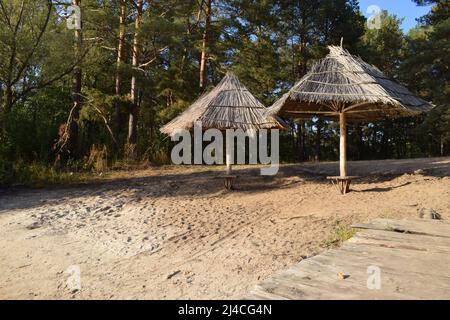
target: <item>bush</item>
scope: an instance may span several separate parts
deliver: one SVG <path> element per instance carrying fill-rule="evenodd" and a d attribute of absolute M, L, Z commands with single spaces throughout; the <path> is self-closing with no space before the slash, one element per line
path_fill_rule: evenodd
<path fill-rule="evenodd" d="M 0 133 L 0 186 L 3 185 L 10 183 L 13 179 L 13 164 L 12 162 L 8 160 L 7 155 L 10 148 L 10 145 L 9 140 L 6 135 L 1 132 Z"/>
<path fill-rule="evenodd" d="M 13 163 L 0 158 L 0 186 L 10 184 L 13 180 L 14 176 L 14 172 Z"/>

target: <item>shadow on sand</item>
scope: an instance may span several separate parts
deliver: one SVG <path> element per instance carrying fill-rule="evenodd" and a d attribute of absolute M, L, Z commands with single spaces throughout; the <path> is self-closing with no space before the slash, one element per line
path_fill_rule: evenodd
<path fill-rule="evenodd" d="M 120 178 L 106 181 L 74 186 L 58 186 L 42 189 L 17 188 L 0 190 L 0 213 L 9 210 L 38 207 L 48 202 L 66 201 L 88 196 L 97 196 L 101 199 L 116 196 L 121 196 L 121 192 L 127 192 L 126 201 L 140 201 L 146 198 L 171 197 L 225 196 L 228 192 L 224 190 L 223 181 L 219 178 L 223 173 L 218 168 L 204 167 L 182 169 L 177 172 L 168 168 L 155 168 L 160 171 L 156 174 L 150 169 L 140 177 Z M 234 171 L 238 178 L 234 192 L 253 193 L 259 193 L 277 189 L 292 188 L 308 183 L 323 184 L 329 184 L 325 176 L 338 175 L 338 163 L 333 162 L 313 163 L 281 165 L 278 175 L 272 176 L 261 176 L 259 167 L 253 167 L 248 168 L 242 167 Z M 430 158 L 428 159 L 394 160 L 349 162 L 349 172 L 360 177 L 355 183 L 374 184 L 390 181 L 404 174 L 411 174 L 419 170 L 421 175 L 436 177 L 450 176 L 450 158 Z M 386 192 L 406 186 L 411 182 L 397 186 L 384 188 L 375 186 L 369 189 L 361 190 L 355 192 Z"/>

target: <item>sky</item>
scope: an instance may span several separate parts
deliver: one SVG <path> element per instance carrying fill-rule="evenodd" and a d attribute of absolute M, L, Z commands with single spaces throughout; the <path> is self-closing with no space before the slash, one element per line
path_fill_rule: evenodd
<path fill-rule="evenodd" d="M 415 19 L 420 17 L 424 15 L 430 11 L 431 6 L 418 6 L 411 0 L 359 0 L 361 10 L 366 17 L 370 17 L 372 13 L 367 12 L 369 7 L 373 5 L 377 6 L 383 10 L 387 10 L 391 14 L 396 14 L 400 18 L 405 18 L 401 28 L 406 32 L 415 27 L 417 23 Z"/>

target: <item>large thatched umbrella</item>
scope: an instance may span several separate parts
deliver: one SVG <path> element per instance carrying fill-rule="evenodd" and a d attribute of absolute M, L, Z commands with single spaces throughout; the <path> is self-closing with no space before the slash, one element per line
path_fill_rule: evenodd
<path fill-rule="evenodd" d="M 287 93 L 272 106 L 268 110 L 268 115 L 279 115 L 297 118 L 309 118 L 313 116 L 322 117 L 328 119 L 338 119 L 340 123 L 340 175 L 341 181 L 345 181 L 347 176 L 346 163 L 346 123 L 353 121 L 372 121 L 381 119 L 416 115 L 431 109 L 432 105 L 414 95 L 402 85 L 386 77 L 379 69 L 365 62 L 360 58 L 352 55 L 341 47 L 335 46 L 329 46 L 330 53 L 323 59 L 317 62 L 307 74 Z M 349 189 L 347 184 L 344 189 Z"/>
<path fill-rule="evenodd" d="M 242 129 L 245 131 L 251 129 L 256 131 L 260 129 L 284 129 L 282 121 L 275 116 L 266 115 L 267 108 L 250 93 L 246 87 L 242 85 L 236 76 L 229 72 L 214 89 L 204 94 L 186 110 L 177 117 L 160 129 L 161 132 L 170 135 L 175 134 L 179 129 L 192 130 L 196 121 L 201 121 L 204 130 L 211 128 L 222 130 L 231 129 Z M 226 154 L 227 168 L 227 174 L 231 174 L 231 154 Z"/>

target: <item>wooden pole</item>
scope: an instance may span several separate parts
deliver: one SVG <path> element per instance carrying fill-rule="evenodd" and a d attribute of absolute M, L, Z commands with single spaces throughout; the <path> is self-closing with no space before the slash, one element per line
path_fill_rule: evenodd
<path fill-rule="evenodd" d="M 203 34 L 203 40 L 201 57 L 200 62 L 200 77 L 199 84 L 201 89 L 204 89 L 206 85 L 206 65 L 208 53 L 207 54 L 208 48 L 208 35 L 211 23 L 212 0 L 208 0 L 205 12 L 205 28 Z"/>
<path fill-rule="evenodd" d="M 73 110 L 71 119 L 68 122 L 68 128 L 66 128 L 68 134 L 67 137 L 66 145 L 71 157 L 76 157 L 78 153 L 79 149 L 79 127 L 78 125 L 79 115 L 82 105 L 82 98 L 81 94 L 82 86 L 82 70 L 79 61 L 82 49 L 83 37 L 82 31 L 83 23 L 84 22 L 80 21 L 80 29 L 75 28 L 75 56 L 77 61 L 78 61 L 73 71 L 72 82 L 72 92 Z M 72 0 L 72 4 L 80 8 L 81 4 L 81 0 Z"/>
<path fill-rule="evenodd" d="M 340 130 L 340 175 L 341 177 L 345 177 L 347 176 L 346 157 L 346 117 L 344 112 L 340 112 L 339 114 Z"/>
<path fill-rule="evenodd" d="M 226 164 L 227 168 L 226 171 L 227 175 L 231 175 L 232 171 L 232 157 L 229 146 L 228 148 L 227 146 L 226 151 Z"/>
<path fill-rule="evenodd" d="M 233 189 L 233 177 L 231 176 L 232 172 L 232 165 L 234 157 L 234 149 L 233 147 L 233 152 L 231 152 L 234 141 L 234 138 L 230 139 L 232 137 L 229 137 L 227 133 L 226 136 L 226 168 L 225 183 L 225 187 L 228 191 Z"/>
<path fill-rule="evenodd" d="M 137 0 L 136 5 L 136 13 L 134 35 L 132 49 L 132 64 L 133 70 L 131 76 L 131 88 L 130 93 L 131 109 L 129 115 L 129 119 L 127 145 L 127 158 L 130 160 L 136 160 L 137 156 L 137 126 L 139 110 L 139 105 L 137 93 L 137 80 L 136 69 L 139 64 L 139 48 L 140 50 L 139 36 L 141 25 L 143 10 L 143 0 Z"/>
<path fill-rule="evenodd" d="M 126 27 L 127 9 L 127 5 L 126 0 L 120 0 L 119 31 L 119 35 L 117 53 L 116 66 L 115 89 L 116 99 L 114 102 L 115 121 L 114 132 L 114 136 L 116 140 L 118 140 L 121 126 L 120 111 L 121 106 L 119 101 L 122 91 L 122 71 L 121 69 L 125 59 Z M 119 153 L 120 146 L 115 142 L 115 151 Z"/>

